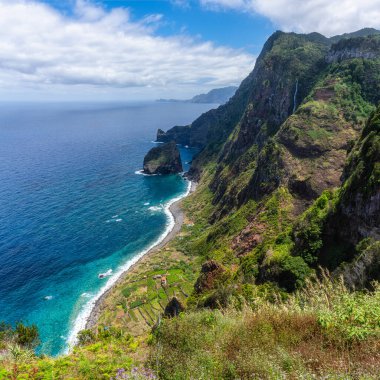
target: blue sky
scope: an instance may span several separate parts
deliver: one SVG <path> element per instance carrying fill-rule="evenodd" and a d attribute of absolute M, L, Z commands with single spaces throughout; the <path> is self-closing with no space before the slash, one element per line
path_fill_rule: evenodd
<path fill-rule="evenodd" d="M 258 55 L 265 41 L 275 30 L 275 26 L 265 17 L 259 15 L 232 9 L 228 10 L 219 9 L 218 11 L 204 7 L 197 1 L 191 1 L 184 3 L 167 0 L 103 0 L 94 2 L 95 3 L 101 5 L 106 9 L 110 9 L 120 7 L 126 8 L 130 10 L 132 18 L 137 21 L 151 14 L 163 14 L 163 22 L 157 30 L 157 35 L 168 36 L 185 33 L 198 38 L 202 40 L 211 41 L 219 45 L 225 45 L 238 49 L 242 49 L 253 54 Z M 47 0 L 44 2 L 71 16 L 74 2 L 69 1 L 55 0 Z"/>
<path fill-rule="evenodd" d="M 305 33 L 316 31 L 328 36 L 349 32 L 365 27 L 380 28 L 380 0 L 271 0 L 71 0 L 0 0 L 0 100 L 149 100 L 159 98 L 185 98 L 220 87 L 239 84 L 253 68 L 257 57 L 266 39 L 276 30 L 290 31 Z"/>

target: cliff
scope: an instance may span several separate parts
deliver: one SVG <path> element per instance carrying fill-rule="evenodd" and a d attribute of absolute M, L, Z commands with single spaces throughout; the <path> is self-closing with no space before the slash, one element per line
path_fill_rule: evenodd
<path fill-rule="evenodd" d="M 183 171 L 181 159 L 180 154 L 175 142 L 174 141 L 166 143 L 153 148 L 148 152 L 144 158 L 143 168 L 143 172 L 147 174 L 173 174 L 178 173 Z"/>
<path fill-rule="evenodd" d="M 191 250 L 207 259 L 230 260 L 232 256 L 238 258 L 238 279 L 259 284 L 271 283 L 288 292 L 300 287 L 319 265 L 335 270 L 345 261 L 357 260 L 358 252 L 355 247 L 361 240 L 369 237 L 378 241 L 378 195 L 373 195 L 372 203 L 367 202 L 360 193 L 344 198 L 349 168 L 360 150 L 354 141 L 366 141 L 362 134 L 372 122 L 367 120 L 380 100 L 380 74 L 379 37 L 377 31 L 365 31 L 328 39 L 316 33 L 305 35 L 277 32 L 266 42 L 253 70 L 227 104 L 203 115 L 190 125 L 169 130 L 160 137 L 182 135 L 184 144 L 201 146 L 201 151 L 193 161 L 189 175 L 205 184 L 203 196 L 210 204 L 207 220 L 208 226 L 193 242 Z M 345 227 L 338 240 L 334 220 Z M 366 230 L 364 219 L 372 220 L 372 231 Z M 370 181 L 369 177 L 360 177 L 361 186 L 366 186 Z M 339 216 L 332 217 L 331 209 L 339 208 Z M 377 269 L 365 282 L 377 277 Z M 378 166 L 377 157 L 371 159 Z"/>

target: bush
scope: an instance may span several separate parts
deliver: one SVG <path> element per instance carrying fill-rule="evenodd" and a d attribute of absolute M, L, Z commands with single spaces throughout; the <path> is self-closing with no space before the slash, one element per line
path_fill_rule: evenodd
<path fill-rule="evenodd" d="M 317 263 L 318 254 L 323 246 L 323 237 L 322 235 L 325 221 L 330 211 L 333 207 L 337 198 L 336 194 L 330 191 L 325 191 L 304 214 L 299 222 L 295 227 L 293 233 L 293 238 L 295 245 L 293 252 L 294 254 L 302 257 L 307 264 L 311 265 Z"/>
<path fill-rule="evenodd" d="M 16 325 L 14 332 L 15 336 L 15 341 L 22 346 L 28 348 L 34 348 L 38 346 L 40 342 L 38 329 L 36 325 L 33 325 L 27 326 L 20 322 L 19 321 Z"/>
<path fill-rule="evenodd" d="M 358 292 L 350 293 L 345 291 L 332 303 L 330 308 L 321 311 L 318 315 L 318 321 L 323 328 L 330 334 L 339 336 L 348 341 L 354 341 L 363 340 L 372 337 L 380 338 L 380 288 L 377 284 L 374 292 Z"/>
<path fill-rule="evenodd" d="M 312 271 L 308 265 L 305 262 L 302 257 L 285 256 L 280 262 L 280 266 L 281 270 L 279 278 L 279 285 L 289 291 L 292 291 L 303 286 L 307 277 L 311 275 Z"/>
<path fill-rule="evenodd" d="M 85 345 L 92 343 L 96 340 L 96 339 L 95 335 L 93 331 L 89 329 L 84 329 L 86 330 L 81 330 L 78 334 L 78 344 L 82 346 Z"/>

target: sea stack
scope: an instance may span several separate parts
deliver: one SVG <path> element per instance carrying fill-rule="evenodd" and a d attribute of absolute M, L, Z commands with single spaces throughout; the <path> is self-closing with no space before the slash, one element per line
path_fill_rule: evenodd
<path fill-rule="evenodd" d="M 183 170 L 180 154 L 175 142 L 171 141 L 172 142 L 165 143 L 151 149 L 146 155 L 144 159 L 143 172 L 147 174 L 173 174 L 182 172 Z"/>

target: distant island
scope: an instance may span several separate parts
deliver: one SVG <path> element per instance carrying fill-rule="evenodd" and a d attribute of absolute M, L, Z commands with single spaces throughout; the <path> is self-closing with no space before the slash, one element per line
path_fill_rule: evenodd
<path fill-rule="evenodd" d="M 157 102 L 174 102 L 197 103 L 208 103 L 225 104 L 235 93 L 238 87 L 232 86 L 227 87 L 214 89 L 205 94 L 201 94 L 197 95 L 190 99 L 185 100 L 173 99 L 158 99 Z"/>

